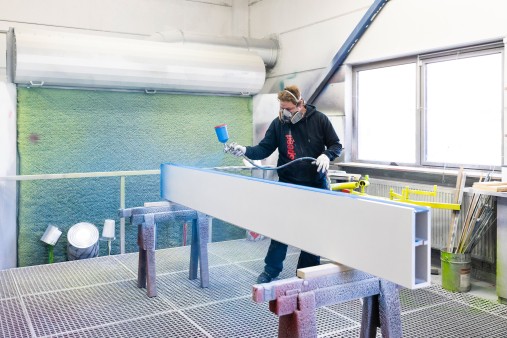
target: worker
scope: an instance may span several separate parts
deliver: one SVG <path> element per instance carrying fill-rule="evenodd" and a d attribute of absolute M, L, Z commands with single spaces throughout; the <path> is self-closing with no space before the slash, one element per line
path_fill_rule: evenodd
<path fill-rule="evenodd" d="M 312 157 L 317 161 L 305 160 L 300 160 L 277 170 L 279 181 L 305 186 L 325 189 L 329 189 L 329 183 L 327 173 L 331 161 L 340 156 L 342 149 L 340 141 L 328 117 L 317 110 L 315 106 L 305 103 L 297 86 L 289 86 L 278 93 L 278 97 L 280 108 L 278 117 L 272 121 L 264 137 L 257 146 L 242 146 L 237 144 L 233 145 L 232 155 L 245 156 L 252 160 L 259 160 L 267 158 L 278 148 L 278 159 L 277 166 L 281 166 L 302 157 Z M 287 251 L 287 245 L 272 239 L 265 260 L 265 267 L 263 272 L 258 276 L 257 283 L 267 283 L 278 277 L 282 270 Z M 313 266 L 320 265 L 320 257 L 307 252 L 301 251 L 297 265 L 297 269 Z M 294 207 L 304 207 L 304 201 L 294 201 Z M 281 212 L 290 212 L 290 210 L 282 210 Z"/>

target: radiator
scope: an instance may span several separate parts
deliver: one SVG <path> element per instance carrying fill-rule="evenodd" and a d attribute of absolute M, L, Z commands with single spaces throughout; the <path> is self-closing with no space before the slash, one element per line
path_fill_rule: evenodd
<path fill-rule="evenodd" d="M 431 236 L 431 248 L 439 250 L 447 246 L 451 214 L 451 210 L 439 209 L 432 209 L 431 214 L 432 233 Z M 379 179 L 370 179 L 370 185 L 366 188 L 366 193 L 370 195 L 389 198 L 390 189 L 393 188 L 394 192 L 401 194 L 402 188 L 407 187 L 420 190 L 433 191 L 433 185 L 421 184 L 417 184 Z M 496 263 L 496 225 L 495 223 L 482 239 L 472 252 L 472 257 L 492 264 Z M 446 187 L 438 187 L 437 197 L 417 195 L 413 195 L 413 198 L 418 200 L 429 201 L 444 203 L 452 203 L 454 195 L 455 189 Z M 463 200 L 458 224 L 461 224 L 461 218 L 465 215 L 468 208 L 470 198 L 465 194 Z"/>

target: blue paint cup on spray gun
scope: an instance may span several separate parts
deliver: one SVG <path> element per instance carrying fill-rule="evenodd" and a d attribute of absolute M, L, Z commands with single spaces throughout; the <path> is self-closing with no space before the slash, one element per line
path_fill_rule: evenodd
<path fill-rule="evenodd" d="M 219 141 L 220 142 L 225 144 L 228 140 L 229 138 L 226 124 L 223 124 L 215 126 L 215 131 Z"/>

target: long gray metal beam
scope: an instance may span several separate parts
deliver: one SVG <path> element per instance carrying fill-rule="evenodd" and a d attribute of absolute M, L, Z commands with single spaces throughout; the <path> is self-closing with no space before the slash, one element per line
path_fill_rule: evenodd
<path fill-rule="evenodd" d="M 166 163 L 161 165 L 161 198 L 176 203 L 293 246 L 409 288 L 418 288 L 430 285 L 430 209 L 398 202 L 365 197 L 242 176 L 211 170 L 180 166 Z"/>

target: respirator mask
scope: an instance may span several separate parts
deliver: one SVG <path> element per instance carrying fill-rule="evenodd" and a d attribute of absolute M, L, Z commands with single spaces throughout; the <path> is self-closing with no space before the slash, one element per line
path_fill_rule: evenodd
<path fill-rule="evenodd" d="M 300 121 L 303 117 L 303 113 L 299 110 L 295 113 L 291 113 L 288 109 L 282 109 L 284 108 L 280 109 L 279 114 L 280 120 L 284 123 L 289 123 L 295 124 Z M 301 97 L 297 98 L 293 93 L 287 90 L 283 90 L 292 96 L 296 102 L 296 108 L 302 107 L 304 103 L 304 102 Z"/>
<path fill-rule="evenodd" d="M 289 110 L 285 109 L 283 109 L 279 111 L 283 122 L 286 123 L 290 123 L 295 124 L 300 121 L 303 117 L 303 114 L 299 111 L 297 111 L 293 116 L 292 114 Z"/>

